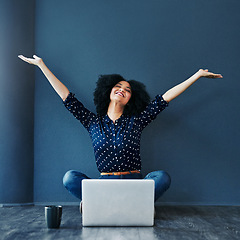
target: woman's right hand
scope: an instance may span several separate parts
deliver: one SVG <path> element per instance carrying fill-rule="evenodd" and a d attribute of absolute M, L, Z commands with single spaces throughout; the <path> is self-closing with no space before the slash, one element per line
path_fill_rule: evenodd
<path fill-rule="evenodd" d="M 33 55 L 33 58 L 29 58 L 25 57 L 22 55 L 18 55 L 19 58 L 26 62 L 30 64 L 35 64 L 33 65 L 39 66 L 43 61 L 42 59 L 35 55 Z"/>
<path fill-rule="evenodd" d="M 57 93 L 62 99 L 64 102 L 67 97 L 69 93 L 69 91 L 65 85 L 59 81 L 56 77 L 47 67 L 44 63 L 43 60 L 35 55 L 33 55 L 33 58 L 27 58 L 22 55 L 17 56 L 24 61 L 30 64 L 34 64 L 34 65 L 38 66 L 48 80 L 49 82 Z"/>

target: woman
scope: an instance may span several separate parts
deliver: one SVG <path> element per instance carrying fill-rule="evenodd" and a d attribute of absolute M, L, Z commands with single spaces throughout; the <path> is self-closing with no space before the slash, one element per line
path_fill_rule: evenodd
<path fill-rule="evenodd" d="M 140 140 L 142 131 L 150 122 L 156 118 L 158 114 L 168 106 L 168 103 L 178 96 L 183 92 L 201 77 L 214 78 L 222 78 L 222 74 L 215 74 L 201 69 L 188 79 L 172 88 L 162 95 L 157 95 L 155 99 L 149 103 L 149 97 L 143 84 L 133 80 L 127 81 L 121 76 L 117 74 L 105 75 L 100 75 L 94 94 L 94 101 L 98 115 L 94 114 L 84 107 L 82 103 L 78 101 L 65 85 L 60 82 L 45 65 L 42 59 L 34 55 L 32 59 L 19 55 L 19 58 L 28 63 L 33 64 L 39 67 L 55 90 L 62 99 L 65 106 L 82 124 L 88 131 L 92 140 L 97 166 L 100 173 L 100 179 L 142 179 L 141 169 L 140 148 Z M 68 191 L 81 200 L 82 199 L 81 190 L 81 181 L 89 177 L 78 171 L 70 170 L 64 175 L 63 182 Z M 156 171 L 148 174 L 144 179 L 153 179 L 155 182 L 155 201 L 169 188 L 171 180 L 169 175 L 164 171 Z"/>

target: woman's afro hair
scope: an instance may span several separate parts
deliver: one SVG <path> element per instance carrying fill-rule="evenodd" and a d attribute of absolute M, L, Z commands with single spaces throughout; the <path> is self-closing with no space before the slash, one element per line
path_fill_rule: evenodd
<path fill-rule="evenodd" d="M 96 88 L 94 92 L 94 102 L 96 106 L 96 110 L 98 114 L 102 116 L 107 114 L 108 108 L 110 101 L 110 94 L 112 89 L 118 82 L 122 81 L 126 81 L 130 84 L 132 92 L 132 95 L 129 101 L 125 107 L 124 110 L 123 114 L 131 116 L 133 115 L 137 115 L 144 110 L 149 103 L 150 101 L 150 97 L 146 90 L 146 88 L 144 84 L 135 80 L 130 80 L 128 81 L 124 79 L 121 75 L 117 74 L 109 74 L 107 75 L 100 75 L 96 84 Z"/>

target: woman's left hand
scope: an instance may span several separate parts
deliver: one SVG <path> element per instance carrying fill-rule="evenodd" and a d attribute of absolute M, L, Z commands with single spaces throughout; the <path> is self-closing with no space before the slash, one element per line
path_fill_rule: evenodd
<path fill-rule="evenodd" d="M 188 79 L 172 88 L 162 95 L 163 99 L 168 102 L 169 102 L 178 96 L 182 93 L 195 82 L 200 78 L 202 77 L 213 78 L 222 78 L 224 77 L 220 74 L 216 74 L 209 72 L 208 73 L 208 69 L 202 70 L 204 69 L 199 69 L 198 72 L 197 72 L 189 78 Z"/>
<path fill-rule="evenodd" d="M 204 69 L 199 69 L 198 74 L 199 72 L 200 77 L 215 78 L 222 78 L 224 77 L 220 74 L 215 74 L 211 72 L 208 72 L 208 69 L 202 70 Z"/>

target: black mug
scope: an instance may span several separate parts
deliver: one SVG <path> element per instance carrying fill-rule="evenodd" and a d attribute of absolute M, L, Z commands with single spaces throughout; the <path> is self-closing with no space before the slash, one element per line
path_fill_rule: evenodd
<path fill-rule="evenodd" d="M 46 206 L 45 209 L 45 217 L 46 223 L 48 228 L 59 228 L 61 223 L 62 211 L 62 206 Z"/>

